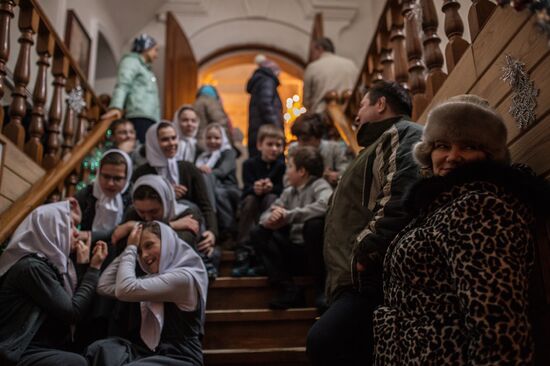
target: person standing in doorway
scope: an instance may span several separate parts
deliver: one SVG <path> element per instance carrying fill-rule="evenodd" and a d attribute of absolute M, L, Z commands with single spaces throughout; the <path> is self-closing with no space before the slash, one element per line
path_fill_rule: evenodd
<path fill-rule="evenodd" d="M 283 124 L 282 103 L 277 88 L 280 84 L 279 80 L 280 68 L 274 61 L 260 58 L 259 66 L 248 81 L 247 86 L 247 91 L 250 95 L 249 112 L 248 141 L 248 147 L 249 157 L 257 156 L 261 153 L 257 150 L 257 139 L 258 131 L 263 124 L 272 124 L 279 128 L 283 129 Z"/>
<path fill-rule="evenodd" d="M 160 117 L 160 105 L 157 81 L 156 77 L 151 69 L 151 65 L 158 56 L 158 45 L 154 38 L 146 34 L 142 34 L 134 39 L 132 50 L 133 51 L 123 57 L 118 67 L 117 81 L 115 87 L 109 107 L 109 111 L 102 116 L 102 119 L 113 118 L 121 118 L 124 109 L 126 119 L 132 122 L 136 131 L 138 140 L 143 144 L 145 140 L 146 131 L 150 126 L 159 121 Z"/>

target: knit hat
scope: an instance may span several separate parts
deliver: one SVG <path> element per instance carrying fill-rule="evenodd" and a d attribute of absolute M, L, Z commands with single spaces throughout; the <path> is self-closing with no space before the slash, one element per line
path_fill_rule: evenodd
<path fill-rule="evenodd" d="M 132 52 L 142 53 L 143 52 L 148 50 L 153 47 L 157 44 L 156 40 L 154 38 L 147 34 L 143 33 L 134 39 L 132 48 Z"/>
<path fill-rule="evenodd" d="M 475 95 L 464 95 L 454 96 L 437 106 L 429 112 L 421 141 L 414 146 L 413 153 L 415 160 L 425 169 L 432 169 L 431 155 L 436 141 L 456 142 L 457 141 L 471 143 L 477 146 L 488 155 L 488 159 L 508 163 L 510 162 L 510 156 L 507 146 L 507 131 L 501 116 L 489 105 L 488 101 Z"/>

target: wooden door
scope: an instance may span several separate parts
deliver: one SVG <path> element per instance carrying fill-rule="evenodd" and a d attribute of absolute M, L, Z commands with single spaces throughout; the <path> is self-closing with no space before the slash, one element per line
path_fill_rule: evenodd
<path fill-rule="evenodd" d="M 310 48 L 308 58 L 308 63 L 312 61 L 311 58 L 311 46 L 312 42 L 320 38 L 324 37 L 323 24 L 323 18 L 322 13 L 316 13 L 313 24 L 311 33 L 310 44 Z"/>
<path fill-rule="evenodd" d="M 168 12 L 166 23 L 166 43 L 164 97 L 164 119 L 172 120 L 174 114 L 178 107 L 185 103 L 193 103 L 197 89 L 198 67 L 190 42 L 172 12 Z"/>

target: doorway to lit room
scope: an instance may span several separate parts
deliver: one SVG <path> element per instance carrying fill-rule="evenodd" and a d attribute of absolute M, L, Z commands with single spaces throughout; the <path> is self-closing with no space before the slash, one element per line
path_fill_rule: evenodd
<path fill-rule="evenodd" d="M 210 84 L 215 86 L 219 93 L 226 111 L 234 128 L 238 128 L 243 133 L 243 145 L 247 145 L 248 115 L 248 108 L 250 96 L 246 91 L 247 82 L 257 67 L 254 60 L 259 53 L 276 62 L 282 68 L 279 76 L 280 84 L 278 91 L 282 101 L 285 120 L 285 133 L 287 137 L 287 142 L 291 140 L 290 128 L 294 119 L 305 111 L 302 105 L 303 72 L 305 64 L 298 58 L 287 57 L 265 50 L 241 50 L 239 51 L 226 51 L 221 54 L 210 56 L 201 62 L 198 79 L 199 85 Z"/>

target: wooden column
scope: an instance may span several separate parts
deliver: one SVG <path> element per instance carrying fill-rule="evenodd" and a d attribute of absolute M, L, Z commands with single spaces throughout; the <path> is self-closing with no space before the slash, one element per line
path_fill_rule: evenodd
<path fill-rule="evenodd" d="M 406 47 L 408 59 L 408 63 L 409 79 L 408 83 L 413 99 L 413 112 L 412 119 L 417 120 L 420 116 L 428 103 L 425 94 L 425 85 L 424 74 L 425 68 L 422 61 L 422 50 L 418 26 L 415 13 L 413 9 L 417 0 L 408 0 L 403 3 L 403 16 L 405 20 L 406 42 Z"/>
<path fill-rule="evenodd" d="M 79 178 L 78 170 L 73 170 L 71 174 L 66 178 L 65 183 L 65 197 L 72 197 L 75 195 L 76 191 L 76 185 L 78 184 Z"/>
<path fill-rule="evenodd" d="M 449 40 L 446 46 L 445 53 L 447 65 L 447 72 L 450 74 L 460 59 L 463 54 L 469 46 L 468 42 L 462 38 L 464 28 L 462 20 L 457 10 L 460 8 L 460 3 L 456 0 L 444 0 L 442 10 L 445 14 L 445 25 L 444 23 L 445 32 Z"/>
<path fill-rule="evenodd" d="M 70 154 L 74 145 L 74 140 L 76 119 L 77 115 L 75 111 L 71 107 L 69 103 L 69 99 L 67 97 L 65 103 L 65 115 L 63 127 L 63 133 L 62 156 L 63 159 Z M 66 84 L 66 90 L 67 96 L 73 89 L 77 88 L 80 84 L 78 77 L 72 71 Z"/>
<path fill-rule="evenodd" d="M 45 111 L 44 107 L 47 99 L 47 74 L 50 63 L 50 58 L 53 53 L 54 47 L 54 40 L 53 36 L 41 22 L 38 30 L 37 43 L 36 49 L 38 56 L 37 64 L 38 68 L 33 94 L 33 108 L 29 132 L 31 137 L 25 146 L 25 153 L 40 165 L 42 164 L 43 152 L 43 148 L 42 139 L 44 132 Z"/>
<path fill-rule="evenodd" d="M 371 83 L 375 83 L 384 79 L 383 76 L 382 72 L 383 72 L 382 66 L 380 62 L 380 53 L 375 53 L 377 54 L 373 54 L 369 55 L 368 65 L 369 67 L 369 73 L 372 77 L 370 79 Z"/>
<path fill-rule="evenodd" d="M 53 85 L 54 87 L 48 118 L 49 118 L 47 132 L 48 130 L 48 135 L 46 151 L 43 162 L 43 166 L 47 169 L 53 168 L 59 160 L 59 155 L 60 143 L 59 138 L 61 130 L 60 126 L 62 117 L 63 97 L 63 91 L 68 73 L 68 68 L 69 62 L 60 49 L 56 48 L 54 55 L 52 73 L 54 77 Z"/>
<path fill-rule="evenodd" d="M 394 2 L 391 7 L 391 28 L 390 39 L 394 54 L 394 66 L 395 80 L 403 87 L 408 89 L 408 85 L 407 83 L 409 74 L 407 68 L 407 58 L 405 46 L 405 36 L 403 30 L 404 22 L 401 13 L 401 6 L 396 2 Z"/>
<path fill-rule="evenodd" d="M 437 34 L 438 22 L 437 12 L 433 0 L 420 0 L 422 11 L 422 26 L 424 33 L 423 46 L 424 44 L 424 60 L 428 69 L 428 73 L 426 81 L 426 96 L 430 101 L 445 81 L 447 77 L 447 75 L 442 69 L 444 61 L 439 45 L 441 41 Z"/>
<path fill-rule="evenodd" d="M 14 89 L 12 93 L 12 101 L 10 107 L 10 123 L 4 127 L 4 134 L 9 138 L 20 148 L 24 149 L 25 131 L 22 121 L 26 113 L 26 97 L 27 99 L 26 89 L 30 76 L 30 53 L 33 43 L 33 35 L 37 32 L 39 20 L 38 14 L 35 10 L 30 1 L 22 1 L 20 9 L 19 20 L 19 27 L 21 34 L 19 39 L 20 47 L 18 58 L 14 71 Z"/>
<path fill-rule="evenodd" d="M 14 16 L 13 9 L 17 2 L 13 0 L 0 0 L 0 101 L 4 95 L 4 78 L 6 74 L 5 66 L 9 58 L 10 48 L 10 30 L 11 20 Z M 0 105 L 0 132 L 2 129 L 4 118 L 4 110 Z"/>
<path fill-rule="evenodd" d="M 468 15 L 468 21 L 470 32 L 470 37 L 473 42 L 488 19 L 496 8 L 495 4 L 488 0 L 472 0 L 472 4 L 469 10 Z"/>

